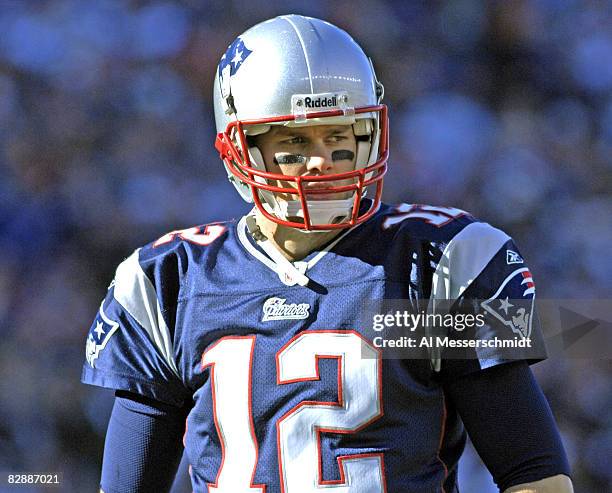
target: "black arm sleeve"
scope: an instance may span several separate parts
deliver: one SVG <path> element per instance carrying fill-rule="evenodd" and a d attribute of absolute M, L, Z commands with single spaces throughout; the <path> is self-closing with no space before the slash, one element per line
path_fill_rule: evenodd
<path fill-rule="evenodd" d="M 188 409 L 174 407 L 142 396 L 118 390 L 107 431 L 104 452 L 101 481 L 101 487 L 105 493 L 167 492 L 171 488 L 183 451 L 182 439 L 185 428 L 185 421 Z"/>
<path fill-rule="evenodd" d="M 559 474 L 570 475 L 570 469 L 557 427 L 547 401 L 526 362 L 516 361 L 469 374 L 445 385 L 445 393 L 458 412 L 476 449 L 501 491 L 514 485 L 538 480 Z"/>

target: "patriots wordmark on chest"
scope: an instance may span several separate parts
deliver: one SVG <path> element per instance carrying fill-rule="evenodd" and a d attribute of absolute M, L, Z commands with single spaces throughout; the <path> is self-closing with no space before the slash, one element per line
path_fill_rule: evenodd
<path fill-rule="evenodd" d="M 307 303 L 286 303 L 286 299 L 277 297 L 273 297 L 266 300 L 263 306 L 263 315 L 262 322 L 277 320 L 297 319 L 297 320 L 309 318 L 310 310 L 310 305 Z"/>

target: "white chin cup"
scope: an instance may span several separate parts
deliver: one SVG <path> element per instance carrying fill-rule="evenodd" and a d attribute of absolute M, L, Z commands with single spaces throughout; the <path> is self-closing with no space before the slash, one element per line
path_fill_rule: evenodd
<path fill-rule="evenodd" d="M 307 201 L 309 215 L 311 225 L 334 224 L 342 222 L 351 215 L 354 201 L 353 197 L 346 198 L 348 199 Z M 300 201 L 293 201 L 275 200 L 275 204 L 272 208 L 269 204 L 265 204 L 266 210 L 274 214 L 282 220 L 290 220 L 290 218 L 304 218 L 304 213 L 302 209 Z"/>

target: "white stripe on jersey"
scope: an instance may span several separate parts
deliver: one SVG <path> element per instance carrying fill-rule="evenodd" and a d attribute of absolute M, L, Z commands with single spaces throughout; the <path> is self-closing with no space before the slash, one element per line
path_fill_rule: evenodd
<path fill-rule="evenodd" d="M 436 300 L 449 300 L 449 304 L 460 296 L 480 274 L 500 249 L 510 238 L 506 233 L 486 223 L 475 222 L 468 225 L 450 240 L 445 249 L 433 275 L 432 290 L 427 313 L 436 313 Z M 439 371 L 441 362 L 439 354 L 432 354 L 432 363 L 435 370 Z"/>
<path fill-rule="evenodd" d="M 164 359 L 174 373 L 178 376 L 178 372 L 173 354 L 173 345 L 169 330 L 162 315 L 154 286 L 144 272 L 139 263 L 139 248 L 134 253 L 118 266 L 115 277 L 114 297 L 141 326 L 146 331 Z"/>
<path fill-rule="evenodd" d="M 458 298 L 480 274 L 499 250 L 510 238 L 506 233 L 486 223 L 476 222 L 468 225 L 455 236 L 451 240 L 446 246 L 439 263 L 433 276 L 432 298 L 454 300 Z"/>

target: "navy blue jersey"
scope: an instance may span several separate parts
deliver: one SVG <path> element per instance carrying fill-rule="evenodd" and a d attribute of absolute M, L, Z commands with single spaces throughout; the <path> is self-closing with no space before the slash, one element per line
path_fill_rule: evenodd
<path fill-rule="evenodd" d="M 427 358 L 386 358 L 374 342 L 375 333 L 364 323 L 362 305 L 382 307 L 385 300 L 401 300 L 415 312 L 440 300 L 452 300 L 457 306 L 481 299 L 488 337 L 496 335 L 538 338 L 540 333 L 533 312 L 534 282 L 515 244 L 506 234 L 458 209 L 405 204 L 395 207 L 383 205 L 369 221 L 343 233 L 323 249 L 313 252 L 295 266 L 312 281 L 306 286 L 298 285 L 267 256 L 248 232 L 244 219 L 175 231 L 136 251 L 120 265 L 89 333 L 82 379 L 85 383 L 134 392 L 177 406 L 192 401 L 184 440 L 194 491 L 305 493 L 326 490 L 342 492 L 453 492 L 456 488 L 456 467 L 466 439 L 461 420 L 444 399 L 443 380 L 502 363 L 508 358 L 496 347 L 475 351 L 474 359 L 446 362 L 443 352 L 430 351 Z M 519 298 L 529 302 L 519 310 L 511 303 Z"/>

